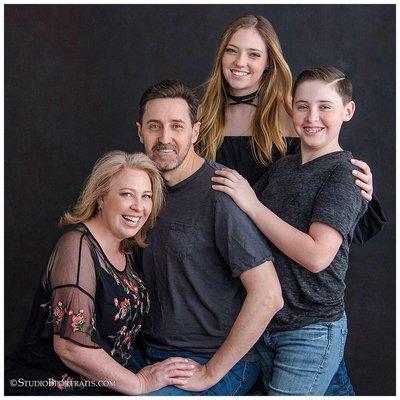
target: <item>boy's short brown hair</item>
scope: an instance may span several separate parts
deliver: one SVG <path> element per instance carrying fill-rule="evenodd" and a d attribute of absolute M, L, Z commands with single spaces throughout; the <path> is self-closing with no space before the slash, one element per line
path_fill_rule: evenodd
<path fill-rule="evenodd" d="M 336 68 L 331 66 L 325 66 L 321 67 L 315 68 L 305 70 L 300 73 L 295 81 L 292 92 L 293 99 L 294 98 L 297 88 L 300 84 L 306 81 L 320 80 L 333 85 L 336 91 L 341 97 L 344 105 L 348 104 L 352 99 L 352 83 L 343 72 Z"/>

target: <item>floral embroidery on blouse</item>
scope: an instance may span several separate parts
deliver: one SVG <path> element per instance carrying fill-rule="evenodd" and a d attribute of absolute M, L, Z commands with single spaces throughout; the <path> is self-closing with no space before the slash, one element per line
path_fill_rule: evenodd
<path fill-rule="evenodd" d="M 116 335 L 109 335 L 109 337 L 113 343 L 113 347 L 110 354 L 114 357 L 117 356 L 122 360 L 122 365 L 127 365 L 128 361 L 132 354 L 131 350 L 133 342 L 141 328 L 141 323 L 138 323 L 135 327 L 127 326 L 128 321 L 137 319 L 138 314 L 143 315 L 143 307 L 144 302 L 148 301 L 147 297 L 141 296 L 144 297 L 143 301 L 138 298 L 140 296 L 136 296 L 135 295 L 132 306 L 130 298 L 125 298 L 121 300 L 114 298 L 113 303 L 117 310 L 116 314 L 114 316 L 114 321 L 124 321 L 124 325 L 119 330 Z M 133 292 L 138 291 L 136 286 L 132 283 L 124 279 L 125 283 L 129 289 L 131 296 Z"/>
<path fill-rule="evenodd" d="M 126 325 L 122 326 L 119 332 L 114 336 L 108 336 L 113 340 L 114 344 L 113 348 L 110 353 L 113 357 L 118 355 L 122 361 L 122 365 L 125 366 L 127 365 L 128 361 L 132 354 L 129 350 L 131 349 L 133 340 L 136 336 L 141 326 L 140 324 L 133 330 L 128 330 Z"/>
<path fill-rule="evenodd" d="M 116 272 L 112 271 L 112 275 L 117 284 L 123 287 L 124 291 L 129 295 L 131 295 L 135 298 L 137 298 L 139 294 L 139 288 L 141 292 L 145 292 L 147 290 L 146 289 L 143 283 L 139 277 L 132 271 L 133 279 L 131 280 L 126 279 L 128 278 L 123 278 L 121 282 L 120 278 L 114 273 Z"/>
<path fill-rule="evenodd" d="M 95 314 L 93 314 L 90 318 L 89 324 L 88 325 L 84 314 L 84 310 L 81 310 L 76 314 L 75 315 L 71 309 L 68 314 L 73 316 L 72 317 L 72 321 L 71 326 L 72 327 L 74 332 L 78 331 L 81 332 L 91 335 L 92 331 L 96 329 L 94 325 L 95 325 Z"/>
<path fill-rule="evenodd" d="M 132 318 L 131 313 L 131 308 L 130 299 L 125 298 L 124 300 L 119 303 L 117 298 L 114 298 L 114 304 L 118 309 L 118 311 L 114 318 L 115 321 L 119 319 L 125 319 L 127 316 L 126 321 L 128 321 Z"/>
<path fill-rule="evenodd" d="M 87 334 L 90 336 L 93 330 L 95 330 L 95 314 L 91 315 L 93 316 L 86 317 L 83 308 L 77 314 L 72 310 L 68 311 L 60 300 L 53 309 L 51 301 L 40 306 L 44 309 L 48 308 L 49 311 L 48 316 L 46 323 L 53 323 L 58 326 L 62 320 L 65 314 L 71 317 L 71 321 L 70 325 L 73 329 L 74 332 L 79 331 Z"/>
<path fill-rule="evenodd" d="M 128 289 L 128 293 L 130 291 L 132 293 L 136 294 L 138 293 L 138 289 L 136 285 L 129 281 L 125 278 L 124 277 L 123 282 Z"/>
<path fill-rule="evenodd" d="M 140 310 L 142 315 L 148 313 L 150 308 L 150 302 L 148 294 L 143 282 L 132 270 L 133 280 L 128 280 L 127 278 L 123 278 L 122 281 L 118 278 L 114 272 L 112 274 L 117 284 L 123 287 L 124 291 L 129 295 L 130 295 L 135 299 L 134 306 L 136 309 L 140 305 Z"/>
<path fill-rule="evenodd" d="M 58 302 L 57 306 L 53 309 L 53 322 L 57 325 L 59 325 L 65 313 L 65 309 L 63 307 L 62 302 Z"/>

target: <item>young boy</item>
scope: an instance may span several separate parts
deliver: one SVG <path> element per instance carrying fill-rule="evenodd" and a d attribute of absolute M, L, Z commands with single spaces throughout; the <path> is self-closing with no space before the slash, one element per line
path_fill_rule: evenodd
<path fill-rule="evenodd" d="M 352 118 L 356 107 L 352 100 L 352 84 L 342 72 L 332 67 L 323 67 L 303 71 L 298 77 L 293 87 L 293 123 L 301 141 L 301 154 L 285 157 L 274 163 L 255 188 L 260 200 L 247 182 L 235 171 L 224 169 L 216 172 L 213 188 L 227 193 L 248 215 L 270 241 L 276 269 L 281 283 L 285 306 L 273 319 L 257 345 L 262 361 L 264 379 L 269 395 L 323 395 L 337 369 L 342 358 L 347 334 L 347 323 L 344 308 L 345 276 L 348 264 L 349 247 L 356 224 L 368 206 L 354 183 L 351 161 L 352 154 L 342 149 L 338 141 L 341 125 Z"/>

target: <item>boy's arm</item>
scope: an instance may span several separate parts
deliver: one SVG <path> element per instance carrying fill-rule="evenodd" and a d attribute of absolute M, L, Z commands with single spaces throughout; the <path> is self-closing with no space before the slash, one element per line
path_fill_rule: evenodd
<path fill-rule="evenodd" d="M 300 231 L 284 221 L 258 201 L 253 210 L 249 212 L 249 216 L 264 234 L 279 250 L 305 268 L 314 273 L 318 273 L 329 266 L 334 258 L 343 240 L 342 235 L 335 229 L 326 224 L 318 222 L 312 223 L 307 234 Z"/>
<path fill-rule="evenodd" d="M 303 232 L 285 222 L 260 202 L 246 180 L 235 171 L 225 169 L 216 171 L 217 177 L 212 178 L 214 189 L 227 193 L 250 218 L 272 243 L 285 254 L 310 271 L 317 273 L 328 267 L 335 256 L 345 236 L 349 234 L 355 223 L 365 210 L 366 205 L 353 181 L 350 172 L 351 166 L 341 163 L 332 173 L 321 189 L 315 201 L 309 231 Z"/>

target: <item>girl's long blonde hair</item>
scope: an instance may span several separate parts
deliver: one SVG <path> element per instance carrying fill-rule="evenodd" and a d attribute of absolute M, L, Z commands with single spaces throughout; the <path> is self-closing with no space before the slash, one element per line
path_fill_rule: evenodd
<path fill-rule="evenodd" d="M 71 212 L 66 212 L 60 219 L 59 224 L 61 227 L 86 221 L 95 216 L 98 212 L 98 200 L 105 196 L 109 190 L 112 178 L 125 168 L 129 168 L 143 171 L 149 176 L 152 187 L 152 209 L 150 215 L 144 225 L 136 234 L 133 238 L 124 239 L 121 243 L 120 251 L 128 252 L 132 244 L 136 244 L 142 247 L 146 245 L 146 238 L 148 230 L 154 226 L 158 214 L 164 204 L 164 182 L 159 172 L 153 162 L 144 153 L 134 153 L 132 154 L 116 150 L 107 153 L 97 160 L 90 175 L 88 177 L 77 201 Z"/>
<path fill-rule="evenodd" d="M 282 156 L 286 153 L 286 146 L 280 124 L 280 114 L 283 108 L 291 116 L 291 96 L 292 76 L 289 68 L 283 56 L 278 37 L 271 23 L 265 18 L 261 16 L 247 15 L 239 18 L 229 25 L 222 35 L 213 65 L 199 109 L 201 114 L 199 119 L 201 122 L 199 139 L 196 143 L 196 150 L 201 156 L 215 160 L 217 149 L 222 145 L 225 122 L 225 110 L 228 98 L 227 94 L 228 86 L 222 71 L 222 58 L 225 50 L 233 34 L 241 28 L 251 28 L 257 30 L 267 46 L 269 65 L 267 76 L 263 80 L 258 90 L 258 106 L 251 124 L 253 154 L 256 160 L 265 166 L 272 162 L 272 151 L 274 144 Z"/>

